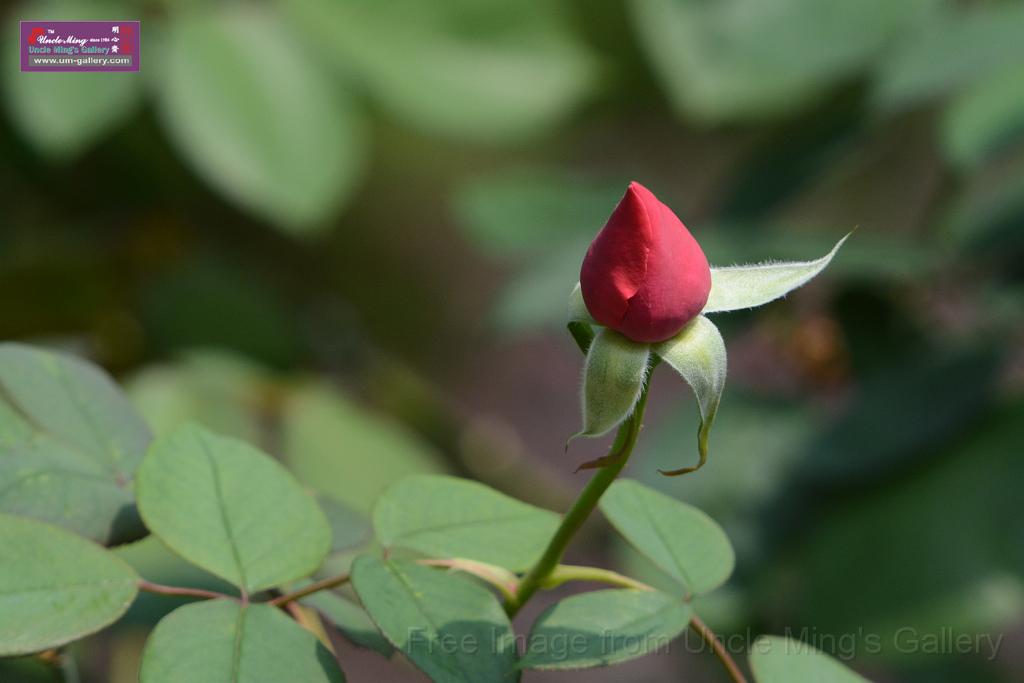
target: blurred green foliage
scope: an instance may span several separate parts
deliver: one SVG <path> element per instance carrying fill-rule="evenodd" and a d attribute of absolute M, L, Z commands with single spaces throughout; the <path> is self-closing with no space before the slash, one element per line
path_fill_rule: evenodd
<path fill-rule="evenodd" d="M 0 122 L 0 297 L 3 337 L 42 342 L 92 356 L 119 374 L 158 435 L 187 419 L 258 444 L 286 462 L 303 482 L 362 514 L 389 483 L 408 473 L 453 472 L 475 476 L 530 502 L 559 508 L 580 481 L 569 472 L 590 454 L 560 447 L 577 422 L 580 361 L 563 329 L 565 302 L 586 248 L 631 178 L 642 181 L 678 212 L 715 264 L 816 257 L 852 228 L 859 228 L 822 280 L 778 304 L 721 320 L 732 371 L 705 468 L 695 478 L 659 479 L 654 470 L 691 459 L 697 410 L 670 399 L 679 381 L 659 371 L 632 475 L 704 510 L 722 523 L 737 546 L 738 571 L 722 596 L 699 610 L 722 632 L 810 630 L 811 635 L 878 634 L 889 647 L 857 650 L 853 667 L 881 681 L 1020 681 L 1024 521 L 1019 512 L 1024 412 L 1024 3 L 1017 0 L 565 0 L 561 2 L 292 0 L 209 3 L 63 0 L 9 5 L 4 19 L 141 18 L 142 70 L 137 74 L 20 74 L 11 30 L 3 33 Z M 153 624 L 167 604 L 145 597 L 111 640 L 91 639 L 75 650 L 82 681 L 133 681 L 139 628 Z M 1007 635 L 998 655 L 903 655 L 890 647 L 901 628 Z M 151 580 L 215 587 L 216 580 L 184 565 L 149 539 L 118 551 Z M 598 524 L 573 552 L 644 564 Z M 0 661 L 2 681 L 54 681 L 50 667 Z M 352 655 L 352 680 L 382 679 L 371 655 Z M 666 655 L 677 678 L 694 673 L 695 657 Z M 341 549 L 331 561 L 343 567 L 352 557 Z"/>

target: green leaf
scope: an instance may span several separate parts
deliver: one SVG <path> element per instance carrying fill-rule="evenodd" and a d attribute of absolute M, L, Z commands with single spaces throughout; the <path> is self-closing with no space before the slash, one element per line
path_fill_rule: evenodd
<path fill-rule="evenodd" d="M 759 527 L 764 521 L 763 509 L 774 501 L 778 492 L 788 481 L 807 441 L 815 432 L 819 416 L 810 410 L 811 406 L 779 400 L 779 396 L 753 397 L 734 390 L 730 394 L 728 406 L 716 419 L 715 451 L 728 455 L 718 466 L 701 469 L 700 476 L 667 478 L 659 474 L 657 469 L 669 469 L 678 465 L 681 443 L 688 443 L 700 427 L 700 418 L 690 399 L 680 395 L 676 401 L 665 408 L 665 414 L 673 416 L 646 429 L 632 457 L 632 476 L 642 483 L 702 510 L 724 527 L 735 546 L 738 555 L 755 554 L 759 551 L 762 534 Z M 627 565 L 618 565 L 629 575 L 661 589 L 663 584 Z"/>
<path fill-rule="evenodd" d="M 946 237 L 961 258 L 966 251 L 990 254 L 1001 254 L 1009 251 L 1016 252 L 1024 239 L 1024 232 L 1017 229 L 1024 211 L 1024 165 L 1019 162 L 996 174 L 972 174 L 967 176 L 964 186 L 953 199 L 947 211 L 944 223 Z"/>
<path fill-rule="evenodd" d="M 28 425 L 32 432 L 47 434 L 81 451 L 82 455 L 99 462 L 114 475 L 129 478 L 143 456 L 151 438 L 148 428 L 108 376 L 95 366 L 68 355 L 46 351 L 15 343 L 0 344 L 0 382 L 3 386 L 5 401 Z"/>
<path fill-rule="evenodd" d="M 825 488 L 880 484 L 915 464 L 930 461 L 936 452 L 971 432 L 981 418 L 990 413 L 999 382 L 1002 360 L 996 350 L 986 344 L 936 352 L 920 349 L 912 357 L 901 359 L 870 375 L 865 374 L 851 392 L 843 409 L 821 423 L 817 431 L 798 450 L 789 479 L 792 485 Z M 787 504 L 796 503 L 796 491 L 792 488 L 786 497 Z M 816 500 L 819 495 L 811 490 L 810 497 Z M 893 416 L 899 415 L 898 425 Z"/>
<path fill-rule="evenodd" d="M 385 561 L 369 556 L 362 556 L 353 564 L 352 583 L 361 601 L 386 638 L 436 683 L 493 683 L 518 680 L 514 636 L 508 619 L 495 597 L 490 591 L 466 579 L 408 561 Z"/>
<path fill-rule="evenodd" d="M 731 575 L 735 562 L 735 556 L 729 540 L 720 526 L 700 510 L 647 487 L 635 481 L 623 479 L 614 482 L 600 502 L 601 510 L 620 534 L 641 553 L 672 577 L 681 582 L 693 596 L 706 593 L 723 584 Z"/>
<path fill-rule="evenodd" d="M 554 245 L 533 256 L 521 270 L 500 292 L 491 314 L 496 328 L 503 333 L 513 335 L 545 327 L 555 330 L 565 322 L 564 292 L 577 280 L 581 257 L 593 236 L 582 236 L 568 241 L 564 244 Z"/>
<path fill-rule="evenodd" d="M 757 683 L 869 683 L 866 679 L 851 671 L 831 657 L 802 642 L 781 637 L 762 636 L 752 644 L 749 660 Z"/>
<path fill-rule="evenodd" d="M 698 402 L 701 418 L 701 424 L 698 434 L 699 461 L 697 466 L 661 472 L 665 474 L 684 474 L 698 469 L 705 464 L 708 454 L 708 437 L 718 409 L 727 374 L 727 356 L 724 342 L 716 326 L 704 316 L 698 316 L 673 338 L 655 345 L 654 352 L 685 379 L 693 390 Z"/>
<path fill-rule="evenodd" d="M 243 605 L 232 600 L 217 599 L 180 607 L 162 620 L 151 634 L 142 655 L 139 683 L 195 683 L 199 681 L 216 681 L 220 683 L 280 683 L 284 681 L 301 681 L 305 683 L 342 683 L 345 679 L 332 654 L 312 635 L 275 607 L 258 604 Z"/>
<path fill-rule="evenodd" d="M 278 288 L 228 253 L 219 256 L 204 251 L 181 259 L 147 278 L 141 288 L 139 305 L 143 332 L 157 355 L 172 355 L 198 348 L 230 349 L 251 360 L 282 368 L 298 365 L 304 348 L 298 313 Z M 230 318 L 222 314 L 227 310 L 232 311 Z"/>
<path fill-rule="evenodd" d="M 324 514 L 331 531 L 331 540 L 330 549 L 332 553 L 359 547 L 370 541 L 372 536 L 372 531 L 369 519 L 343 503 L 326 494 L 317 494 L 316 499 Z"/>
<path fill-rule="evenodd" d="M 982 80 L 954 100 L 944 113 L 942 125 L 942 138 L 947 158 L 964 170 L 969 171 L 979 166 L 995 152 L 1004 148 L 1024 131 L 1024 65 L 1014 64 Z"/>
<path fill-rule="evenodd" d="M 439 472 L 445 469 L 442 459 L 429 444 L 402 424 L 384 416 L 368 412 L 325 383 L 310 383 L 296 389 L 288 398 L 284 406 L 282 422 L 282 439 L 286 462 L 301 481 L 340 500 L 361 512 L 369 512 L 377 500 L 391 484 L 411 474 Z"/>
<path fill-rule="evenodd" d="M 278 462 L 243 442 L 219 436 L 190 423 L 157 440 L 139 469 L 137 491 L 140 511 L 151 531 L 182 557 L 251 593 L 302 578 L 315 571 L 329 551 L 330 529 L 315 501 Z"/>
<path fill-rule="evenodd" d="M 139 538 L 146 533 L 138 515 L 130 485 L 123 484 L 100 464 L 85 458 L 77 451 L 50 437 L 40 435 L 28 443 L 6 448 L 0 453 L 0 511 L 40 519 L 62 526 L 83 536 L 110 545 L 114 545 Z"/>
<path fill-rule="evenodd" d="M 377 539 L 383 546 L 410 549 L 434 558 L 465 558 L 499 566 L 515 571 L 528 569 L 539 558 L 560 522 L 559 515 L 513 499 L 478 482 L 446 476 L 421 475 L 407 478 L 390 487 L 374 508 L 373 523 Z"/>
<path fill-rule="evenodd" d="M 589 592 L 569 597 L 552 606 L 540 616 L 530 632 L 526 653 L 519 665 L 525 669 L 557 670 L 578 669 L 613 665 L 661 650 L 667 651 L 669 642 L 686 629 L 691 617 L 690 607 L 679 598 L 656 591 L 624 590 L 613 589 Z"/>
<path fill-rule="evenodd" d="M 31 653 L 59 646 L 97 631 L 117 620 L 130 606 L 136 595 L 138 577 L 128 565 L 114 555 L 77 535 L 40 521 L 0 513 L 0 657 Z"/>
<path fill-rule="evenodd" d="M 12 343 L 0 344 L 0 511 L 35 517 L 58 524 L 100 542 L 116 543 L 140 537 L 145 531 L 135 510 L 131 488 L 135 471 L 151 439 L 149 429 L 104 371 L 74 357 Z"/>
<path fill-rule="evenodd" d="M 648 344 L 637 343 L 608 328 L 601 328 L 596 334 L 589 348 L 585 364 L 582 395 L 583 428 L 574 438 L 580 436 L 595 437 L 607 433 L 625 420 L 637 404 L 647 377 L 651 348 Z"/>
<path fill-rule="evenodd" d="M 259 409 L 265 402 L 266 392 L 276 389 L 272 376 L 258 364 L 245 357 L 222 351 L 192 350 L 173 363 L 148 365 L 125 382 L 125 391 L 158 435 L 168 434 L 185 422 L 196 421 L 219 433 L 253 443 L 265 435 L 266 417 Z"/>
<path fill-rule="evenodd" d="M 550 250 L 553 244 L 575 243 L 579 237 L 590 240 L 606 221 L 622 194 L 622 189 L 629 181 L 628 177 L 596 182 L 562 170 L 539 168 L 518 168 L 513 170 L 471 178 L 458 187 L 454 200 L 454 209 L 460 225 L 469 238 L 489 255 L 506 261 L 511 256 L 538 256 Z"/>
<path fill-rule="evenodd" d="M 711 268 L 712 285 L 708 301 L 702 312 L 706 314 L 757 307 L 774 300 L 805 284 L 825 269 L 850 235 L 848 234 L 839 241 L 828 254 L 814 261 L 783 263 L 773 263 Z"/>
<path fill-rule="evenodd" d="M 595 234 L 605 222 L 630 178 L 626 176 L 591 179 L 559 169 L 529 167 L 492 174 L 463 183 L 456 194 L 454 208 L 463 231 L 489 256 L 521 265 L 514 277 L 499 294 L 491 314 L 498 329 L 505 333 L 523 333 L 545 325 L 555 329 L 565 323 L 561 294 L 576 281 L 582 255 Z"/>
<path fill-rule="evenodd" d="M 768 237 L 765 223 L 768 216 L 778 215 L 780 209 L 800 199 L 815 188 L 864 143 L 866 124 L 861 107 L 850 106 L 850 102 L 840 96 L 815 109 L 810 126 L 806 117 L 796 117 L 772 127 L 770 132 L 752 146 L 734 170 L 722 191 L 716 211 L 717 221 L 726 224 L 725 230 Z M 716 236 L 722 235 L 723 230 L 702 226 L 700 245 L 706 254 L 712 254 Z M 755 252 L 754 259 L 760 259 L 764 253 L 774 252 Z M 749 230 L 736 230 L 741 224 L 747 224 Z M 756 247 L 755 240 L 750 240 L 751 246 Z"/>
<path fill-rule="evenodd" d="M 346 638 L 355 644 L 375 651 L 386 657 L 390 657 L 395 650 L 381 634 L 364 609 L 350 600 L 333 591 L 321 591 L 299 600 L 302 604 L 319 610 L 323 616 L 336 626 Z"/>
<path fill-rule="evenodd" d="M 695 0 L 633 0 L 630 4 L 641 42 L 673 105 L 684 114 L 704 122 L 752 121 L 791 113 L 821 97 L 828 87 L 866 67 L 897 30 L 915 22 L 936 3 L 931 0 L 892 2 L 888 0 L 831 0 L 826 7 L 815 0 L 729 0 L 714 2 Z"/>
<path fill-rule="evenodd" d="M 930 446 L 931 461 L 914 466 L 913 476 L 889 476 L 885 486 L 851 487 L 842 501 L 830 500 L 825 514 L 815 513 L 817 534 L 804 529 L 798 552 L 787 564 L 797 587 L 786 599 L 791 622 L 814 624 L 820 633 L 843 633 L 862 628 L 879 636 L 880 654 L 899 662 L 907 659 L 904 637 L 909 629 L 922 638 L 939 637 L 950 630 L 960 633 L 1001 632 L 1017 621 L 1024 607 L 1020 578 L 1024 570 L 1024 518 L 1018 514 L 1024 465 L 1019 446 L 1024 440 L 1024 402 L 1018 399 L 978 417 L 971 432 Z M 834 487 L 817 490 L 816 499 L 827 498 Z M 860 577 L 856 591 L 848 591 L 850 577 Z M 795 527 L 808 518 L 806 512 L 793 518 Z"/>
<path fill-rule="evenodd" d="M 4 99 L 12 120 L 22 135 L 41 152 L 51 157 L 66 160 L 80 154 L 95 142 L 136 112 L 141 94 L 139 73 L 37 73 L 21 73 L 20 68 L 20 51 L 15 44 L 4 42 L 5 58 L 3 62 L 3 79 Z M 72 1 L 36 2 L 18 7 L 18 17 L 30 20 L 62 20 L 66 21 L 107 20 L 120 15 L 118 10 L 112 10 L 109 5 L 78 0 Z"/>
<path fill-rule="evenodd" d="M 355 76 L 374 98 L 397 119 L 419 130 L 477 142 L 516 141 L 547 130 L 565 118 L 592 89 L 595 73 L 592 57 L 570 31 L 557 6 L 540 0 L 510 6 L 498 0 L 471 3 L 457 2 L 424 3 L 417 0 L 392 0 L 370 3 L 341 3 L 328 0 L 291 0 L 286 7 L 312 43 L 322 48 L 345 77 Z"/>
<path fill-rule="evenodd" d="M 280 20 L 263 7 L 237 4 L 215 9 L 184 9 L 172 14 L 161 42 L 154 46 L 151 73 L 164 126 L 181 154 L 209 184 L 239 205 L 298 235 L 324 227 L 324 221 L 351 195 L 362 165 L 361 132 L 351 107 L 338 90 L 281 25 Z M 252 45 L 257 45 L 274 59 L 256 68 L 252 64 Z"/>
<path fill-rule="evenodd" d="M 994 3 L 962 6 L 935 14 L 931 19 L 922 23 L 896 43 L 892 51 L 883 55 L 873 98 L 878 107 L 885 110 L 903 109 L 970 83 L 1024 59 L 1024 43 L 1018 39 L 1024 28 L 1024 7 L 1018 3 Z"/>

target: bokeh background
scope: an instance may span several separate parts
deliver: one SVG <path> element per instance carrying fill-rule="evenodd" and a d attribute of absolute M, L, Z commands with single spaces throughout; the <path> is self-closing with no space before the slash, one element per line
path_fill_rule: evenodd
<path fill-rule="evenodd" d="M 573 467 L 601 453 L 604 443 L 561 444 L 577 425 L 581 357 L 563 327 L 564 306 L 585 249 L 631 179 L 640 180 L 678 212 L 715 264 L 816 258 L 853 227 L 858 229 L 826 274 L 782 303 L 716 318 L 728 343 L 731 374 L 704 471 L 684 479 L 661 479 L 654 470 L 695 460 L 696 407 L 685 385 L 664 370 L 655 375 L 648 424 L 628 473 L 704 509 L 725 525 L 737 547 L 740 566 L 724 592 L 699 608 L 723 635 L 786 633 L 811 640 L 878 682 L 1001 683 L 1024 680 L 1024 145 L 1024 3 L 1007 0 L 275 0 L 231 4 L 151 0 L 102 5 L 69 1 L 4 6 L 0 128 L 0 336 L 74 350 L 111 369 L 160 433 L 187 418 L 251 440 L 286 461 L 302 479 L 364 512 L 387 483 L 413 472 L 447 472 L 472 477 L 534 503 L 562 510 L 585 480 Z M 142 71 L 137 74 L 20 74 L 17 65 L 17 19 L 141 18 Z M 144 597 L 116 629 L 76 647 L 81 682 L 133 682 L 144 634 L 176 600 Z M 585 676 L 526 674 L 525 681 L 723 681 L 714 658 L 677 649 Z M 571 551 L 571 561 L 609 564 L 658 581 L 596 518 Z M 118 550 L 153 581 L 210 584 L 151 540 Z M 409 666 L 340 642 L 344 668 L 354 681 L 422 681 Z M 997 657 L 984 642 L 970 654 L 951 654 L 945 633 L 1002 637 Z M 3 683 L 52 680 L 42 667 L 0 662 Z"/>

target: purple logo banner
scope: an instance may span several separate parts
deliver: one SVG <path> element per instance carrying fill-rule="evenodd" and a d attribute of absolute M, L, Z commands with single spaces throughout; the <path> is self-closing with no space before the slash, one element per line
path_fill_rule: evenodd
<path fill-rule="evenodd" d="M 20 21 L 20 36 L 21 72 L 138 72 L 140 63 L 140 21 Z"/>

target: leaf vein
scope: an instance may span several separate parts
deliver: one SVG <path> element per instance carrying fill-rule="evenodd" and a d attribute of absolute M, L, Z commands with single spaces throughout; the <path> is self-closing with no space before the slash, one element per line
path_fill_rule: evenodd
<path fill-rule="evenodd" d="M 248 590 L 248 582 L 237 543 L 227 511 L 219 470 L 214 457 L 205 439 L 198 438 L 201 449 L 210 467 L 217 507 L 233 558 L 237 568 L 240 580 L 240 587 L 244 595 Z"/>

